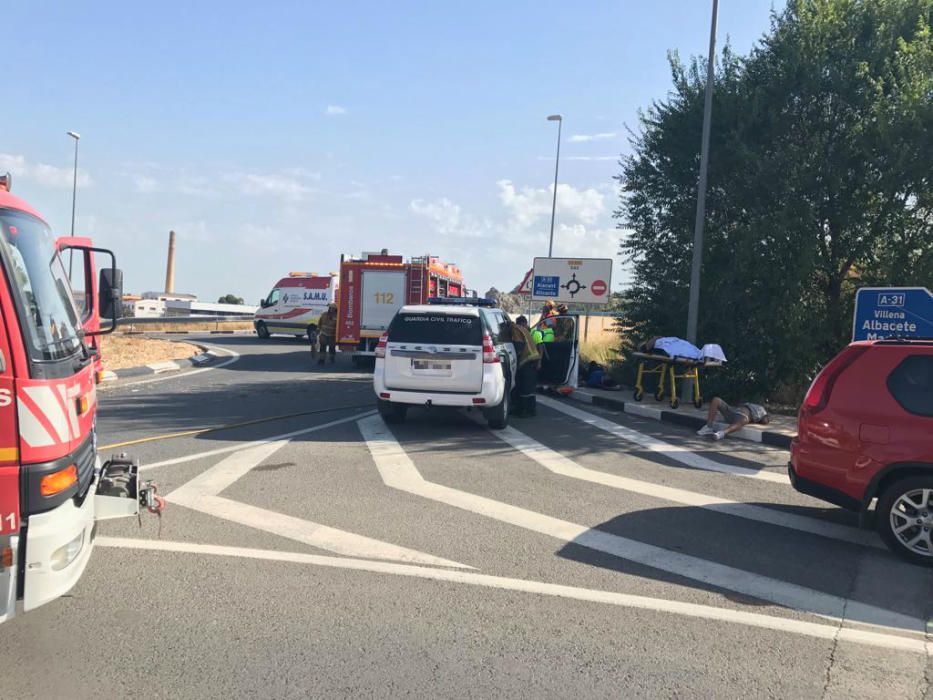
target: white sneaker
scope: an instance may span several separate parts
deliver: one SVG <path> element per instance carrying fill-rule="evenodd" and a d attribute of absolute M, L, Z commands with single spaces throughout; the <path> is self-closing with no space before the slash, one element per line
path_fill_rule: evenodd
<path fill-rule="evenodd" d="M 699 429 L 696 433 L 699 436 L 705 436 L 715 433 L 714 429 L 710 425 L 705 425 Z"/>
<path fill-rule="evenodd" d="M 718 441 L 723 440 L 725 436 L 725 432 L 721 430 L 713 433 L 713 438 Z"/>

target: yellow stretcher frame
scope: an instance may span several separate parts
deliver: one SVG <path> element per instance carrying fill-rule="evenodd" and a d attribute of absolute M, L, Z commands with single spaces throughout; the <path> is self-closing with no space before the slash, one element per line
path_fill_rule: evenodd
<path fill-rule="evenodd" d="M 665 396 L 665 388 L 669 390 L 669 404 L 672 409 L 678 409 L 680 401 L 677 389 L 677 380 L 693 380 L 693 405 L 698 409 L 702 407 L 703 401 L 700 388 L 699 368 L 720 367 L 722 362 L 708 360 L 702 361 L 681 357 L 670 357 L 647 353 L 636 352 L 632 354 L 639 360 L 635 389 L 633 393 L 634 400 L 638 402 L 643 400 L 645 392 L 644 379 L 646 375 L 659 375 L 658 384 L 654 394 L 655 401 L 663 401 Z M 676 366 L 682 367 L 681 374 L 676 371 Z"/>

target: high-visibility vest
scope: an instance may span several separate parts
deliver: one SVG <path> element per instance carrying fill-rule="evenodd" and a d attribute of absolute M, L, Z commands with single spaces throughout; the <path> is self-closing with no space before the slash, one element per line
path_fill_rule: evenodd
<path fill-rule="evenodd" d="M 553 342 L 555 338 L 553 329 L 548 326 L 536 328 L 532 333 L 532 338 L 536 344 L 540 345 L 540 344 Z"/>

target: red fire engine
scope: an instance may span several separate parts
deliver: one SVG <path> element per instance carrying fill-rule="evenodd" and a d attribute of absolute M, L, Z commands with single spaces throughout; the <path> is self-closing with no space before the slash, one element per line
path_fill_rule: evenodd
<path fill-rule="evenodd" d="M 365 253 L 358 258 L 341 255 L 340 280 L 338 295 L 338 344 L 342 352 L 353 353 L 354 362 L 360 364 L 364 358 L 374 357 L 376 344 L 398 310 L 404 305 L 425 303 L 430 297 L 460 297 L 465 295 L 463 277 L 459 268 L 430 255 L 404 260 L 403 256 L 389 254 L 386 249 L 378 253 Z"/>
<path fill-rule="evenodd" d="M 101 465 L 96 448 L 96 384 L 101 378 L 96 336 L 113 329 L 121 309 L 122 277 L 111 251 L 92 247 L 87 239 L 54 239 L 49 225 L 25 202 L 9 193 L 7 177 L 0 188 L 0 622 L 10 618 L 19 609 L 29 611 L 68 592 L 83 573 L 92 550 L 96 521 L 137 514 L 141 504 L 154 509 L 158 503 L 152 485 L 137 483 L 138 464 L 121 456 Z M 81 301 L 76 302 L 62 254 L 68 257 Z M 95 278 L 94 258 L 109 256 L 110 264 Z M 101 332 L 100 317 L 110 318 L 110 328 Z"/>

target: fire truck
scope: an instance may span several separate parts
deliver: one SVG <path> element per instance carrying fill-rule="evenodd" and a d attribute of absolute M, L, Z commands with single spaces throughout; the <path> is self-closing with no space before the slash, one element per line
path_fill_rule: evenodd
<path fill-rule="evenodd" d="M 406 260 L 400 255 L 393 255 L 384 249 L 377 253 L 364 253 L 359 257 L 341 256 L 338 296 L 338 344 L 342 352 L 351 353 L 355 364 L 360 365 L 375 358 L 375 347 L 397 311 L 406 304 L 422 304 L 432 297 L 465 297 L 463 278 L 458 266 L 440 261 L 438 257 L 427 255 Z"/>
<path fill-rule="evenodd" d="M 138 482 L 138 463 L 122 454 L 100 464 L 96 437 L 97 385 L 101 378 L 97 335 L 114 330 L 122 305 L 122 277 L 111 251 L 93 247 L 88 239 L 55 239 L 48 224 L 29 204 L 10 193 L 8 176 L 0 178 L 0 623 L 19 612 L 30 611 L 68 592 L 82 575 L 92 551 L 98 521 L 138 514 L 141 505 L 155 511 L 162 505 L 152 484 Z M 109 264 L 96 277 L 95 259 L 109 258 Z M 101 318 L 109 319 L 109 328 L 101 330 Z M 76 302 L 71 283 L 80 290 Z"/>

